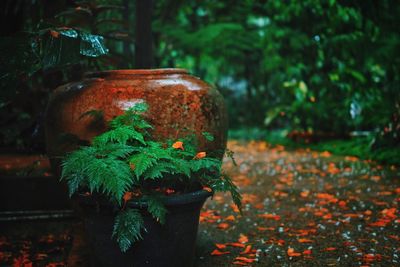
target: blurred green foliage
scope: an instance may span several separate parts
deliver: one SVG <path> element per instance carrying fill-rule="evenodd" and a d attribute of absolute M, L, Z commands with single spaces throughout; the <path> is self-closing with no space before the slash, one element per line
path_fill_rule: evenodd
<path fill-rule="evenodd" d="M 169 10 L 168 5 L 173 1 L 160 1 L 158 5 L 159 17 L 153 27 L 160 33 L 159 58 L 161 67 L 174 65 L 191 69 L 195 73 L 217 85 L 225 94 L 230 105 L 231 127 L 262 126 L 337 133 L 341 134 L 356 130 L 372 130 L 389 123 L 391 115 L 396 111 L 395 103 L 399 102 L 399 70 L 400 36 L 396 25 L 400 25 L 400 6 L 394 1 L 317 1 L 313 0 L 297 1 L 192 1 L 181 1 L 180 7 Z"/>

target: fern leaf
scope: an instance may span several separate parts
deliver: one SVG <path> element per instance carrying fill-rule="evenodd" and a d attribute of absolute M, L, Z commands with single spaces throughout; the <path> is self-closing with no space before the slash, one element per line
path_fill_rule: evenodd
<path fill-rule="evenodd" d="M 122 126 L 134 126 L 140 129 L 151 128 L 153 127 L 149 124 L 142 118 L 141 113 L 143 113 L 148 110 L 148 106 L 146 102 L 142 102 L 136 104 L 132 107 L 127 110 L 124 114 L 116 117 L 112 120 L 111 120 L 109 124 L 112 129 L 118 128 Z"/>
<path fill-rule="evenodd" d="M 96 150 L 90 147 L 82 147 L 81 149 L 73 152 L 68 155 L 67 156 L 62 163 L 62 169 L 61 180 L 66 180 L 69 188 L 69 195 L 72 196 L 77 190 L 80 185 L 84 185 L 86 183 L 87 175 L 87 162 L 95 158 L 95 154 Z"/>
<path fill-rule="evenodd" d="M 239 192 L 239 190 L 237 186 L 233 183 L 230 177 L 226 175 L 222 175 L 222 177 L 220 178 L 209 181 L 210 183 L 210 187 L 216 192 L 224 192 L 229 191 L 236 206 L 241 210 L 241 202 L 242 198 Z"/>
<path fill-rule="evenodd" d="M 191 173 L 190 163 L 187 161 L 183 159 L 178 159 L 174 158 L 170 161 L 175 167 L 175 173 L 183 174 L 188 177 L 190 177 Z"/>
<path fill-rule="evenodd" d="M 112 143 L 116 143 L 125 144 L 130 140 L 136 140 L 145 145 L 147 144 L 144 140 L 143 134 L 135 130 L 133 127 L 124 125 L 114 129 L 106 132 L 94 138 L 93 143 L 93 144 L 101 147 L 101 146 L 106 144 L 110 142 Z"/>
<path fill-rule="evenodd" d="M 211 142 L 214 141 L 214 137 L 211 133 L 207 132 L 202 132 L 202 134 L 206 140 Z"/>
<path fill-rule="evenodd" d="M 128 112 L 131 111 L 129 112 L 139 113 L 143 113 L 147 111 L 149 107 L 147 103 L 145 102 L 141 102 L 137 103 L 128 110 Z"/>
<path fill-rule="evenodd" d="M 84 184 L 86 179 L 86 177 L 84 174 L 80 173 L 76 173 L 69 176 L 67 183 L 69 191 L 69 197 L 71 197 L 76 191 L 77 193 L 78 188 Z"/>
<path fill-rule="evenodd" d="M 91 192 L 96 191 L 105 193 L 111 197 L 119 203 L 120 203 L 124 193 L 131 187 L 133 183 L 132 178 L 130 171 L 129 165 L 122 161 L 117 160 L 109 158 L 102 158 L 98 159 L 96 158 L 89 162 L 88 163 L 87 171 L 88 179 L 88 185 Z"/>
<path fill-rule="evenodd" d="M 142 217 L 140 213 L 136 210 L 132 209 L 127 209 L 127 210 L 119 212 L 115 219 L 114 224 L 113 230 L 112 237 L 115 238 L 122 252 L 126 252 L 130 248 L 132 244 L 139 240 L 143 239 L 141 233 L 143 229 L 145 230 L 144 226 L 144 222 Z"/>
<path fill-rule="evenodd" d="M 143 175 L 144 179 L 153 179 L 162 178 L 165 173 L 168 173 L 173 174 L 177 173 L 175 169 L 175 165 L 169 162 L 158 162 L 158 163 L 149 168 Z"/>
<path fill-rule="evenodd" d="M 141 120 L 135 121 L 134 126 L 135 124 L 135 128 L 142 129 L 153 129 L 153 126 L 149 124 L 149 123 L 142 119 Z"/>
<path fill-rule="evenodd" d="M 125 158 L 133 152 L 135 152 L 139 151 L 139 148 L 134 147 L 123 144 L 118 144 L 109 143 L 95 148 L 97 149 L 96 153 L 101 156 L 116 159 L 123 159 Z"/>
<path fill-rule="evenodd" d="M 167 211 L 166 207 L 164 205 L 159 197 L 153 195 L 149 195 L 144 198 L 146 201 L 148 205 L 148 211 L 153 217 L 155 219 L 162 224 L 166 223 L 165 222 Z"/>
<path fill-rule="evenodd" d="M 134 172 L 137 178 L 138 178 L 149 168 L 154 165 L 157 161 L 157 159 L 145 153 L 138 153 L 140 154 L 133 155 L 129 160 L 132 165 L 133 163 L 134 168 Z"/>
<path fill-rule="evenodd" d="M 153 157 L 157 159 L 172 159 L 171 152 L 173 150 L 163 148 L 161 144 L 157 142 L 148 141 L 147 144 L 148 146 L 143 148 L 141 151 L 142 152 L 152 156 Z"/>
<path fill-rule="evenodd" d="M 204 158 L 200 159 L 192 160 L 190 166 L 192 170 L 193 171 L 195 172 L 200 170 L 203 169 L 215 169 L 219 171 L 222 164 L 223 163 L 219 160 L 214 158 Z"/>

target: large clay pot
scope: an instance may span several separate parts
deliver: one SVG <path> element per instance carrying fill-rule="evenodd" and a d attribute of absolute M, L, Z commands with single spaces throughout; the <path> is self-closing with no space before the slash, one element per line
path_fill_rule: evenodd
<path fill-rule="evenodd" d="M 65 153 L 76 148 L 78 144 L 88 143 L 93 137 L 106 130 L 107 122 L 116 116 L 122 114 L 125 110 L 139 102 L 144 101 L 149 104 L 149 109 L 145 116 L 154 127 L 152 134 L 156 140 L 177 139 L 192 133 L 196 134 L 200 143 L 198 150 L 217 153 L 220 157 L 226 146 L 227 116 L 222 97 L 217 90 L 201 80 L 188 74 L 185 69 L 155 69 L 153 70 L 118 70 L 88 73 L 82 81 L 67 84 L 56 89 L 49 101 L 46 117 L 46 142 L 48 154 L 56 174 L 60 174 L 60 161 Z M 202 136 L 202 132 L 210 132 L 216 139 L 208 144 Z M 84 116 L 94 110 L 101 111 L 103 116 Z"/>

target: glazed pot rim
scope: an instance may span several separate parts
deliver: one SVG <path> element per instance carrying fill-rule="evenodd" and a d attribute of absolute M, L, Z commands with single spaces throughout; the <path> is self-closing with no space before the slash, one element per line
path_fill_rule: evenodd
<path fill-rule="evenodd" d="M 197 190 L 197 191 L 186 193 L 168 196 L 162 196 L 161 200 L 165 206 L 173 206 L 184 205 L 196 202 L 205 201 L 209 197 L 213 195 L 213 193 L 205 190 Z M 97 200 L 90 196 L 84 195 L 77 195 L 80 202 L 89 205 L 94 205 L 99 202 L 101 205 L 108 206 L 114 206 L 110 202 L 104 199 L 97 199 Z M 143 200 L 131 200 L 127 202 L 127 206 L 131 208 L 147 208 L 147 201 Z"/>
<path fill-rule="evenodd" d="M 213 195 L 213 193 L 205 190 L 199 190 L 193 192 L 176 195 L 169 196 L 165 196 L 162 198 L 162 202 L 167 206 L 182 205 L 188 204 L 196 202 L 203 201 L 209 197 Z M 147 208 L 148 204 L 147 205 L 147 201 L 139 201 L 131 200 L 127 202 L 127 205 L 132 208 Z"/>
<path fill-rule="evenodd" d="M 158 68 L 154 69 L 125 69 L 109 70 L 103 71 L 85 72 L 84 75 L 85 78 L 89 78 L 108 77 L 110 78 L 124 76 L 144 76 L 165 75 L 188 74 L 188 70 L 181 68 Z"/>

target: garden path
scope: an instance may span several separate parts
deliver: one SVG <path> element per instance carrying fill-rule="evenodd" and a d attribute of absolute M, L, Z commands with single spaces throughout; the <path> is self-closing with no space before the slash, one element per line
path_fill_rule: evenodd
<path fill-rule="evenodd" d="M 316 152 L 305 149 L 288 151 L 282 146 L 271 147 L 264 142 L 255 142 L 243 143 L 232 141 L 227 146 L 234 151 L 238 167 L 226 160 L 224 167 L 226 171 L 240 188 L 243 196 L 243 214 L 241 215 L 231 203 L 228 195 L 219 194 L 214 197 L 214 201 L 207 201 L 201 215 L 198 267 L 213 266 L 374 266 L 400 266 L 400 218 L 399 213 L 400 189 L 399 169 L 394 166 L 382 166 L 376 163 L 355 158 L 334 156 L 327 152 Z"/>

